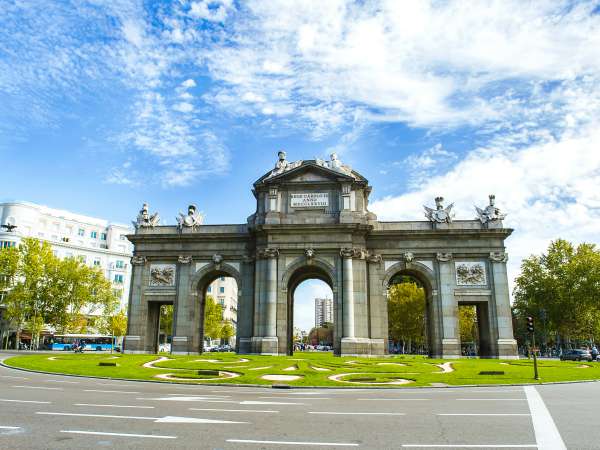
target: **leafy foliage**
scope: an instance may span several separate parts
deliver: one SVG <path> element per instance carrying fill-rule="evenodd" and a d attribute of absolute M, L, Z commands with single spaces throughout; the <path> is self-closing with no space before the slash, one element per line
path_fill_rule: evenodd
<path fill-rule="evenodd" d="M 584 339 L 592 342 L 600 338 L 600 251 L 592 244 L 583 243 L 576 247 L 566 240 L 558 239 L 550 244 L 546 253 L 529 257 L 522 262 L 520 275 L 516 280 L 514 311 L 517 322 L 517 328 L 522 328 L 525 316 L 534 316 L 537 333 L 555 333 L 567 342 L 573 339 Z M 519 334 L 524 334 L 522 329 L 518 329 Z"/>
<path fill-rule="evenodd" d="M 425 319 L 426 308 L 425 293 L 424 289 L 411 281 L 391 285 L 388 292 L 388 307 L 389 339 L 396 341 L 410 342 L 416 345 L 423 345 L 425 342 L 425 330 L 426 326 Z"/>

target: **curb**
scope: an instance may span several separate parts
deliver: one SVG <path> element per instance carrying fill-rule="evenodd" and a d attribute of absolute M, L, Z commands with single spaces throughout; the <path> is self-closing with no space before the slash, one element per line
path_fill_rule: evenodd
<path fill-rule="evenodd" d="M 171 381 L 166 381 L 105 377 L 87 375 L 69 374 L 54 372 L 41 371 L 10 366 L 4 362 L 5 357 L 0 360 L 0 366 L 11 369 L 25 372 L 81 378 L 148 383 L 166 384 L 192 386 L 205 386 L 244 387 L 270 389 L 280 389 L 284 387 L 287 389 L 320 389 L 327 390 L 332 389 L 341 390 L 363 390 L 367 389 L 376 390 L 400 390 L 444 389 L 479 388 L 503 387 L 536 386 L 593 383 L 600 382 L 600 379 L 546 382 L 529 383 L 489 384 L 434 386 L 389 387 L 378 386 L 296 386 L 277 384 L 270 385 L 227 383 L 187 383 Z"/>

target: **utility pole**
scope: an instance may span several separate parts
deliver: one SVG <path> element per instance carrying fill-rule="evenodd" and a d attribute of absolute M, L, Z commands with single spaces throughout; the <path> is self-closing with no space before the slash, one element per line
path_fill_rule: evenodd
<path fill-rule="evenodd" d="M 534 320 L 532 316 L 527 316 L 527 329 L 531 334 L 531 353 L 533 353 L 534 373 L 534 379 L 539 380 L 536 351 L 535 346 Z"/>

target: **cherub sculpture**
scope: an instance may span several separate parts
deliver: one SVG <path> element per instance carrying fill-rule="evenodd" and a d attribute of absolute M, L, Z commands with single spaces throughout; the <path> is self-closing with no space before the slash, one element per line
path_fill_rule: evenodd
<path fill-rule="evenodd" d="M 444 197 L 436 197 L 435 200 L 436 205 L 436 209 L 434 209 L 424 206 L 425 211 L 425 215 L 431 222 L 440 223 L 451 223 L 454 216 L 452 210 L 454 203 L 450 204 L 448 207 L 444 208 L 443 205 Z"/>

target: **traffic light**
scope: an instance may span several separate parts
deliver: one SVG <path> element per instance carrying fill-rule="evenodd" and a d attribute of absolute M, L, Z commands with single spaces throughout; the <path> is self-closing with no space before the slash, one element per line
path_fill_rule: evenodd
<path fill-rule="evenodd" d="M 527 329 L 528 331 L 533 333 L 534 331 L 534 320 L 532 316 L 529 316 L 526 318 L 527 322 Z"/>

